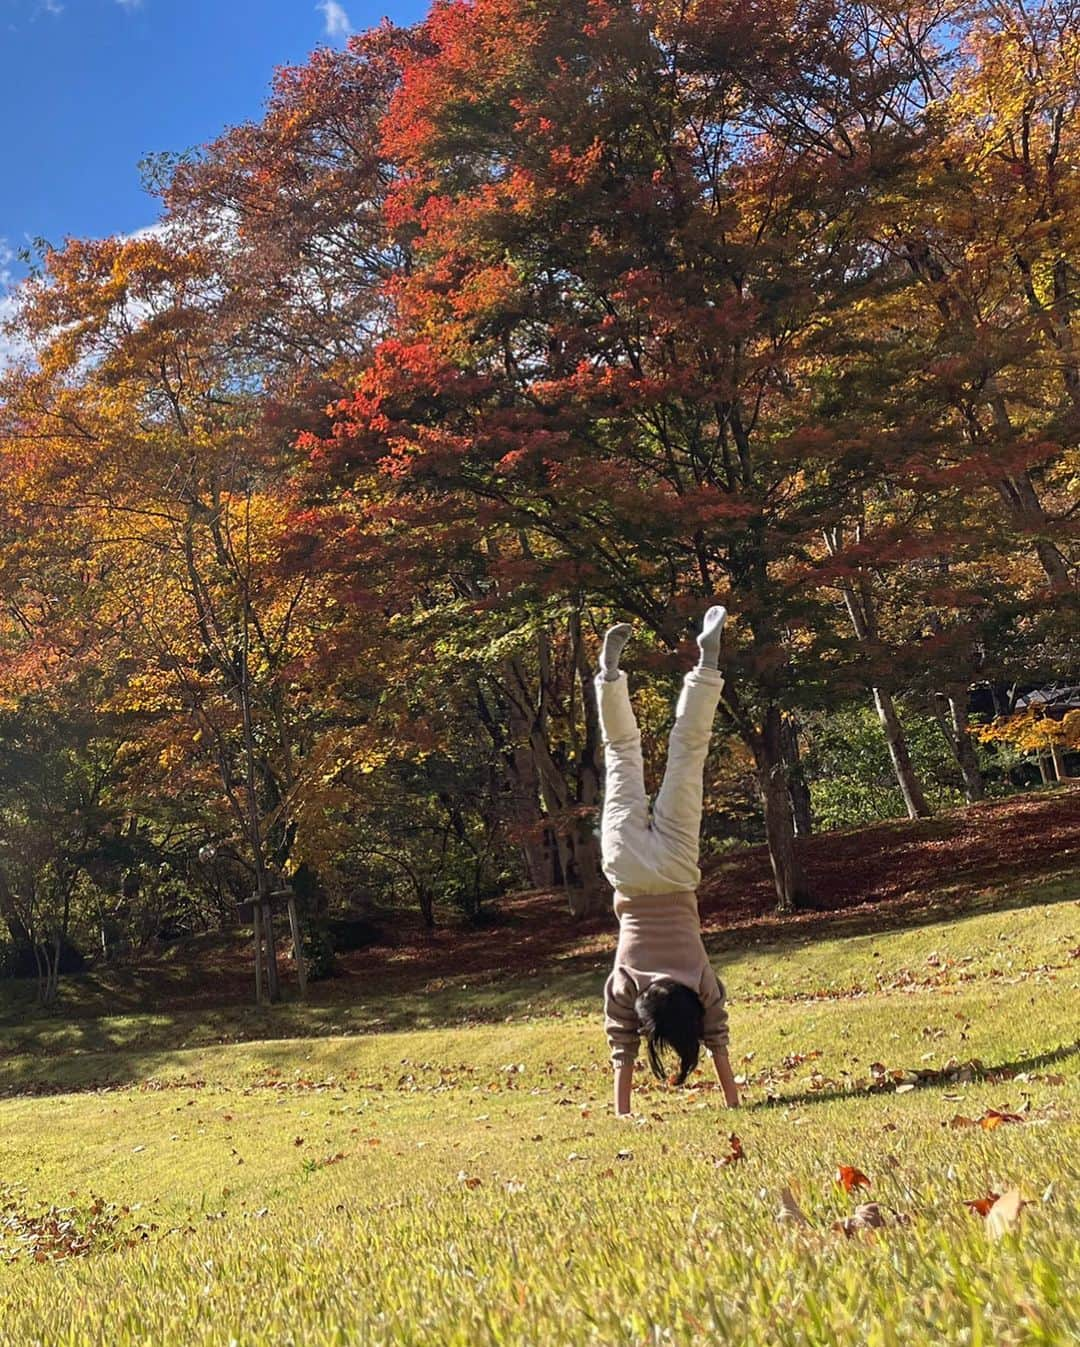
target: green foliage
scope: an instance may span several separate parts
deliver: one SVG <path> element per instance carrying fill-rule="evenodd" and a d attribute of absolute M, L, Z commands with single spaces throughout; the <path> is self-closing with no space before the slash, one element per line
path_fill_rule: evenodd
<path fill-rule="evenodd" d="M 810 786 L 815 822 L 820 831 L 854 827 L 905 816 L 904 802 L 894 774 L 879 721 L 871 705 L 844 707 L 830 714 L 809 718 L 805 725 L 808 745 L 804 755 L 804 765 Z M 931 715 L 901 707 L 901 719 L 913 765 L 933 811 L 964 805 L 958 769 L 938 726 Z M 989 794 L 1004 794 L 1009 786 L 1007 776 L 983 745 L 975 745 L 983 772 L 989 772 Z"/>
<path fill-rule="evenodd" d="M 323 925 L 309 920 L 303 923 L 301 945 L 308 982 L 316 982 L 324 980 L 332 976 L 335 969 L 335 950 L 333 940 L 329 932 Z"/>

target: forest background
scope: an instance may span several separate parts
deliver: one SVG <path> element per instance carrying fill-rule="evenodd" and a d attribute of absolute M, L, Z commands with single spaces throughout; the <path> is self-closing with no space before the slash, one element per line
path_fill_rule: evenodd
<path fill-rule="evenodd" d="M 1080 352 L 1076 330 L 1080 228 L 1080 6 L 1064 0 L 910 4 L 474 0 L 437 4 L 417 27 L 382 26 L 277 74 L 263 117 L 197 150 L 147 161 L 162 219 L 141 234 L 43 247 L 9 324 L 26 356 L 0 382 L 0 955 L 8 972 L 33 971 L 48 1002 L 62 967 L 237 921 L 237 904 L 289 887 L 300 897 L 311 973 L 329 963 L 328 915 L 413 908 L 431 925 L 455 910 L 473 923 L 506 890 L 562 888 L 576 914 L 606 901 L 595 828 L 603 765 L 592 679 L 598 633 L 613 619 L 635 623 L 631 676 L 653 774 L 697 621 L 714 599 L 731 610 L 720 730 L 707 770 L 705 853 L 766 842 L 781 912 L 819 903 L 800 862 L 800 835 L 980 800 L 1076 772 L 1080 733 L 1077 585 L 1080 562 Z M 1057 686 L 1056 706 L 1023 694 Z"/>

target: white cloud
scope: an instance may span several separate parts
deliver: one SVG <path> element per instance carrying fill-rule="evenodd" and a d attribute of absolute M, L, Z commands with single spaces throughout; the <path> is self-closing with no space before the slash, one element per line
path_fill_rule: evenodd
<path fill-rule="evenodd" d="M 11 269 L 11 263 L 15 261 L 15 254 L 4 239 L 0 237 L 0 373 L 27 353 L 27 346 L 17 333 L 10 333 L 6 330 L 7 324 L 16 318 L 18 303 L 14 288 L 16 279 Z"/>
<path fill-rule="evenodd" d="M 42 0 L 42 7 L 45 12 L 54 15 L 60 15 L 64 10 L 64 5 L 58 0 Z"/>
<path fill-rule="evenodd" d="M 127 11 L 134 11 L 142 8 L 144 0 L 115 0 L 119 6 Z"/>
<path fill-rule="evenodd" d="M 349 17 L 343 6 L 336 0 L 320 0 L 316 7 L 324 16 L 326 35 L 331 38 L 342 39 L 347 38 L 353 31 Z"/>

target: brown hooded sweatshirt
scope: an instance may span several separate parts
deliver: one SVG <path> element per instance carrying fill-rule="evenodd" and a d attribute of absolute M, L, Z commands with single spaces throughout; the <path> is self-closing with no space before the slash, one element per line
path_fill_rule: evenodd
<path fill-rule="evenodd" d="M 728 1022 L 724 991 L 711 966 L 701 939 L 696 895 L 692 892 L 627 896 L 616 891 L 614 906 L 621 927 L 613 968 L 605 986 L 605 1029 L 611 1050 L 611 1061 L 617 1066 L 634 1062 L 639 1051 L 640 1029 L 634 1001 L 654 982 L 665 976 L 689 987 L 700 995 L 705 1011 L 703 1040 L 711 1052 L 728 1047 Z"/>

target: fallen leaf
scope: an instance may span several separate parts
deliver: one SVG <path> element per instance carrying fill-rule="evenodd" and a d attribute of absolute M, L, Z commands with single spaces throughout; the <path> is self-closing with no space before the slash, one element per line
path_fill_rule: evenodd
<path fill-rule="evenodd" d="M 884 1227 L 887 1223 L 883 1210 L 878 1203 L 867 1203 L 857 1206 L 851 1216 L 834 1222 L 832 1229 L 844 1233 L 846 1237 L 851 1238 L 855 1233 L 864 1230 Z"/>
<path fill-rule="evenodd" d="M 744 1149 L 740 1137 L 732 1132 L 728 1137 L 730 1149 L 728 1153 L 722 1157 L 714 1158 L 714 1165 L 720 1167 L 732 1165 L 745 1159 Z"/>
<path fill-rule="evenodd" d="M 992 1130 L 1005 1123 L 1021 1123 L 1025 1121 L 1021 1114 L 987 1109 L 979 1120 L 980 1126 L 986 1130 Z"/>
<path fill-rule="evenodd" d="M 964 1205 L 981 1216 L 985 1218 L 999 1198 L 999 1194 L 992 1192 L 986 1196 L 976 1199 L 965 1200 Z"/>
<path fill-rule="evenodd" d="M 458 1172 L 457 1179 L 458 1183 L 468 1190 L 474 1190 L 482 1185 L 482 1180 L 478 1177 L 474 1176 L 470 1176 L 463 1170 Z"/>
<path fill-rule="evenodd" d="M 781 1188 L 779 1206 L 776 1212 L 776 1219 L 782 1223 L 788 1222 L 805 1227 L 809 1227 L 809 1222 L 791 1191 L 790 1187 Z"/>
<path fill-rule="evenodd" d="M 912 1083 L 904 1083 L 897 1085 L 895 1092 L 897 1095 L 906 1093 L 912 1091 L 917 1087 Z"/>
<path fill-rule="evenodd" d="M 850 1194 L 854 1189 L 864 1186 L 870 1187 L 870 1179 L 860 1170 L 850 1166 L 842 1165 L 837 1168 L 836 1182 L 844 1187 L 845 1191 Z"/>

